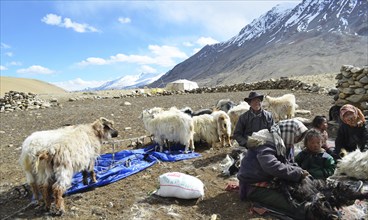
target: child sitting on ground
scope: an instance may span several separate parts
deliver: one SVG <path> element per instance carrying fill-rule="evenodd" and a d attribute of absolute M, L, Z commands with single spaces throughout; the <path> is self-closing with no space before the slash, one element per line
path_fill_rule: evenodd
<path fill-rule="evenodd" d="M 305 149 L 298 154 L 295 158 L 295 162 L 304 170 L 307 170 L 314 178 L 319 179 L 325 179 L 333 174 L 335 169 L 335 163 L 333 157 L 325 151 L 322 147 L 323 137 L 321 133 L 314 129 L 310 129 L 307 133 L 304 140 L 304 145 Z"/>
<path fill-rule="evenodd" d="M 320 132 L 321 132 L 323 138 L 322 143 L 322 147 L 325 151 L 331 155 L 332 155 L 334 148 L 329 145 L 327 141 L 328 139 L 328 131 L 327 133 L 328 126 L 328 122 L 326 117 L 324 116 L 315 116 L 315 117 L 312 122 L 312 125 L 314 129 Z"/>

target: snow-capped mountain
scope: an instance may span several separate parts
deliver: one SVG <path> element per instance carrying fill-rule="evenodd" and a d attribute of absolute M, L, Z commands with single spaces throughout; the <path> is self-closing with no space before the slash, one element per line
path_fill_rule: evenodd
<path fill-rule="evenodd" d="M 163 74 L 151 73 L 142 73 L 138 76 L 134 75 L 129 75 L 121 77 L 111 81 L 109 81 L 98 87 L 87 89 L 90 90 L 108 90 L 117 89 L 115 90 L 124 89 L 139 88 L 151 83 L 155 81 L 160 78 Z"/>
<path fill-rule="evenodd" d="M 286 8 L 282 6 L 277 6 L 244 27 L 238 34 L 227 41 L 212 45 L 207 45 L 194 55 L 173 68 L 150 86 L 155 87 L 181 78 L 195 81 L 201 86 L 210 86 L 255 81 L 284 76 L 338 72 L 341 66 L 345 64 L 360 66 L 368 64 L 368 0 L 305 0 L 293 8 Z"/>

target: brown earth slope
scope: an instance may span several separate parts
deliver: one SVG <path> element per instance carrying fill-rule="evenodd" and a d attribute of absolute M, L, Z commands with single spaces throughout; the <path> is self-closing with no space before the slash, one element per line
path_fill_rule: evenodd
<path fill-rule="evenodd" d="M 46 82 L 34 79 L 10 77 L 0 76 L 0 97 L 4 96 L 5 92 L 9 92 L 11 90 L 21 92 L 31 92 L 37 94 L 55 94 L 66 93 L 66 91 L 65 90 L 61 88 Z"/>

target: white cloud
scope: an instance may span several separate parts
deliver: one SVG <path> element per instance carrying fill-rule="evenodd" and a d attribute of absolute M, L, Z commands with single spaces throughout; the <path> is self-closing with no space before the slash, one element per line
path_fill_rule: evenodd
<path fill-rule="evenodd" d="M 215 44 L 220 42 L 210 37 L 201 37 L 195 42 L 201 46 L 202 46 L 210 45 Z"/>
<path fill-rule="evenodd" d="M 203 48 L 194 48 L 193 50 L 193 54 L 195 54 L 201 50 Z"/>
<path fill-rule="evenodd" d="M 1 72 L 2 71 L 9 69 L 8 68 L 2 65 L 0 67 Z"/>
<path fill-rule="evenodd" d="M 84 61 L 80 62 L 79 64 L 83 66 L 84 65 L 105 65 L 109 63 L 110 62 L 102 58 L 91 57 L 89 58 L 88 58 Z"/>
<path fill-rule="evenodd" d="M 54 14 L 47 14 L 46 16 L 41 19 L 41 21 L 47 24 L 52 25 L 61 25 L 62 18 L 60 18 L 62 17 Z"/>
<path fill-rule="evenodd" d="M 52 84 L 56 85 L 68 91 L 75 91 L 82 90 L 88 88 L 92 88 L 100 86 L 106 82 L 108 81 L 87 81 L 83 80 L 80 78 L 75 78 L 77 79 L 60 82 L 52 82 Z"/>
<path fill-rule="evenodd" d="M 9 63 L 9 65 L 14 66 L 21 66 L 22 64 L 22 63 L 17 61 L 13 61 Z"/>
<path fill-rule="evenodd" d="M 148 48 L 153 55 L 152 56 L 142 55 L 133 55 L 117 54 L 112 56 L 108 59 L 99 58 L 93 57 L 88 58 L 78 63 L 78 65 L 82 66 L 93 65 L 105 65 L 117 63 L 122 62 L 131 63 L 135 63 L 141 65 L 146 65 L 151 64 L 158 65 L 164 67 L 170 67 L 176 64 L 175 58 L 185 59 L 189 57 L 177 48 L 176 47 L 168 46 L 149 45 Z"/>
<path fill-rule="evenodd" d="M 184 42 L 183 45 L 187 47 L 190 47 L 195 46 L 190 42 Z"/>
<path fill-rule="evenodd" d="M 13 53 L 11 52 L 6 52 L 5 55 L 9 57 L 12 57 L 13 55 Z"/>
<path fill-rule="evenodd" d="M 51 74 L 55 72 L 47 68 L 37 65 L 34 65 L 24 69 L 20 69 L 16 71 L 17 73 L 26 74 Z"/>
<path fill-rule="evenodd" d="M 295 6 L 301 2 L 301 0 L 281 0 L 277 1 L 275 0 L 271 1 L 271 0 L 264 1 L 258 0 L 260 1 L 230 1 L 232 2 L 224 1 L 156 1 L 145 7 L 149 7 L 156 13 L 155 15 L 160 22 L 166 22 L 179 24 L 194 25 L 202 29 L 204 33 L 211 33 L 211 36 L 215 37 L 223 41 L 228 39 L 239 33 L 240 30 L 254 19 L 258 18 L 261 14 L 265 13 L 277 4 L 287 2 Z"/>
<path fill-rule="evenodd" d="M 144 65 L 140 67 L 140 72 L 147 73 L 157 73 L 157 70 L 154 68 L 147 65 Z"/>
<path fill-rule="evenodd" d="M 149 45 L 148 49 L 152 51 L 155 54 L 159 56 L 165 56 L 179 58 L 187 58 L 187 55 L 179 49 L 176 47 L 168 46 L 164 45 L 164 46 L 153 45 Z"/>
<path fill-rule="evenodd" d="M 132 55 L 118 54 L 114 56 L 110 56 L 110 60 L 108 60 L 108 63 L 125 62 L 129 63 L 146 64 L 151 64 L 155 62 L 154 59 L 148 56 L 136 55 Z"/>
<path fill-rule="evenodd" d="M 72 21 L 70 18 L 64 18 L 62 21 L 62 17 L 54 14 L 47 14 L 46 16 L 41 19 L 41 21 L 47 24 L 51 25 L 55 25 L 61 27 L 70 28 L 77 32 L 81 33 L 88 32 L 98 32 L 100 31 L 96 28 L 87 24 L 83 24 Z"/>
<path fill-rule="evenodd" d="M 4 43 L 1 42 L 1 48 L 3 49 L 7 49 L 11 48 L 10 45 L 8 45 Z"/>
<path fill-rule="evenodd" d="M 120 17 L 119 16 L 118 21 L 123 24 L 130 23 L 131 23 L 131 19 L 127 17 Z"/>

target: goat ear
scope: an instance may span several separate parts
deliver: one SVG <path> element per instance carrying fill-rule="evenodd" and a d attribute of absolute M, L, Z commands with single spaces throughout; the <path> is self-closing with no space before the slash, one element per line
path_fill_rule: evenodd
<path fill-rule="evenodd" d="M 103 125 L 112 125 L 115 123 L 111 120 L 109 120 L 103 117 L 101 117 L 100 120 Z"/>
<path fill-rule="evenodd" d="M 109 120 L 103 117 L 100 117 L 99 121 L 100 120 L 102 124 L 105 124 L 109 122 Z"/>
<path fill-rule="evenodd" d="M 92 127 L 98 135 L 100 135 L 104 132 L 103 131 L 104 126 L 102 121 L 100 117 L 100 120 L 96 120 L 92 125 Z"/>

